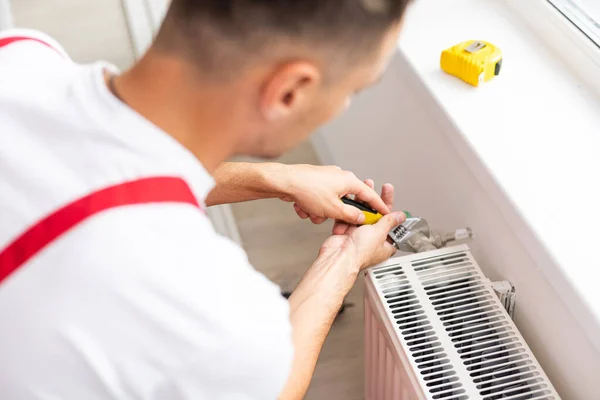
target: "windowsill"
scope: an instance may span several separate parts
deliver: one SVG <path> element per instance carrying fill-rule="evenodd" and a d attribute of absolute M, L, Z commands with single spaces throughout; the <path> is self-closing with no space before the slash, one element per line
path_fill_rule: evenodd
<path fill-rule="evenodd" d="M 500 211 L 517 208 L 518 217 L 513 217 L 515 232 L 528 247 L 532 255 L 544 269 L 544 273 L 584 328 L 592 341 L 600 350 L 600 291 L 598 287 L 600 264 L 596 251 L 600 221 L 600 192 L 594 183 L 600 174 L 600 98 L 574 75 L 563 61 L 546 47 L 517 15 L 498 0 L 418 0 L 412 6 L 403 31 L 400 50 L 428 90 L 462 134 L 450 139 L 480 181 L 493 196 Z M 438 64 L 441 50 L 468 39 L 483 39 L 496 44 L 503 52 L 504 60 L 501 75 L 476 89 L 442 72 Z M 491 174 L 496 188 L 484 182 Z"/>

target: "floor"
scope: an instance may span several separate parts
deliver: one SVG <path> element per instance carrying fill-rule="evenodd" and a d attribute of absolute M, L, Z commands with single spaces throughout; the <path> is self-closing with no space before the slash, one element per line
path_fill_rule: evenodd
<path fill-rule="evenodd" d="M 102 59 L 112 62 L 122 69 L 128 67 L 134 60 L 133 52 L 121 6 L 120 0 L 18 0 L 11 2 L 16 26 L 40 29 L 51 35 L 63 45 L 74 60 L 84 63 Z M 316 226 L 297 217 L 293 211 L 291 204 L 275 200 L 266 200 L 234 205 L 233 209 L 245 249 L 255 267 L 281 286 L 283 290 L 292 290 L 310 264 L 314 261 L 320 245 L 329 234 L 331 224 Z M 348 297 L 347 301 L 356 305 L 346 310 L 337 320 L 326 342 L 310 390 L 305 399 L 311 400 L 334 399 L 357 400 L 363 398 L 363 374 L 362 287 L 360 281 Z M 318 159 L 310 143 L 306 143 L 282 158 L 280 162 L 319 164 Z"/>

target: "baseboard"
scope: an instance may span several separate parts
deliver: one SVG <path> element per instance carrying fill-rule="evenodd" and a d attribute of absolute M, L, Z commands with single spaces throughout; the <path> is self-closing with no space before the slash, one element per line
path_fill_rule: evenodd
<path fill-rule="evenodd" d="M 130 35 L 131 41 L 136 58 L 138 58 L 145 52 L 152 42 L 152 40 L 157 31 L 166 7 L 166 0 L 122 0 L 123 9 Z M 208 208 L 207 213 L 212 222 L 216 232 L 229 238 L 240 245 L 242 244 L 236 222 L 230 205 L 222 205 Z"/>

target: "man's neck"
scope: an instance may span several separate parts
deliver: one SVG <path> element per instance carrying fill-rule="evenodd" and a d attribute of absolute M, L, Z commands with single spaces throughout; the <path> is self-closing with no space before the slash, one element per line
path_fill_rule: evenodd
<path fill-rule="evenodd" d="M 152 123 L 171 136 L 196 156 L 211 175 L 219 165 L 233 154 L 233 141 L 227 133 L 227 120 L 219 117 L 222 107 L 215 103 L 210 87 L 200 93 L 198 89 L 192 88 L 191 77 L 185 75 L 190 73 L 179 62 L 163 57 L 150 56 L 143 59 L 130 70 L 119 76 L 111 77 L 107 74 L 106 79 L 108 87 L 115 96 Z"/>

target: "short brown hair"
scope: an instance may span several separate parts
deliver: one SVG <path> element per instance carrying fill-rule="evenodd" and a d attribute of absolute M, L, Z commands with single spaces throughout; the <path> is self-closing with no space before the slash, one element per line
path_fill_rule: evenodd
<path fill-rule="evenodd" d="M 302 44 L 311 51 L 328 50 L 337 59 L 348 61 L 355 56 L 363 56 L 367 52 L 378 47 L 378 43 L 392 26 L 399 22 L 410 0 L 173 0 L 156 40 L 155 48 L 165 51 L 176 51 L 194 59 L 206 70 L 219 71 L 233 68 L 259 54 L 269 54 L 269 48 L 281 40 Z"/>

